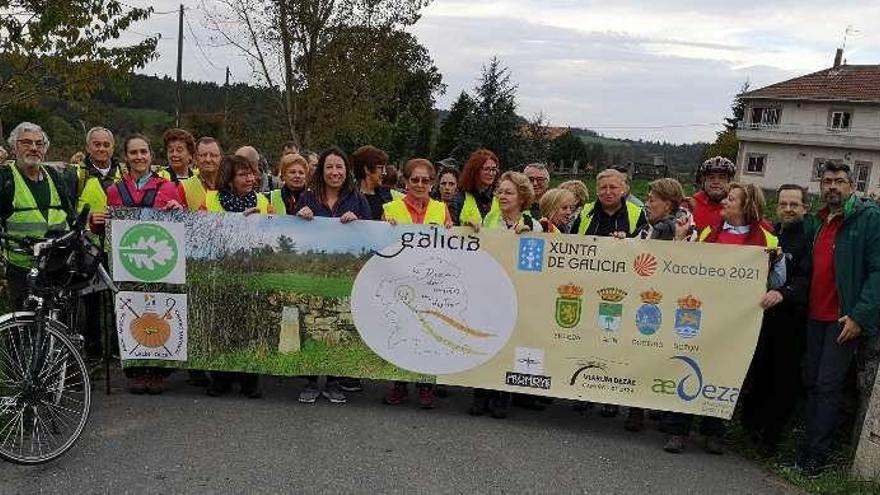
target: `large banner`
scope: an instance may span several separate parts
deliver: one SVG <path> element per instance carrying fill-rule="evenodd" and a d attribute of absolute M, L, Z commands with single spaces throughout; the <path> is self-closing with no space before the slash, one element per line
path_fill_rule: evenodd
<path fill-rule="evenodd" d="M 125 366 L 161 365 L 197 369 L 255 372 L 288 376 L 318 374 L 443 383 L 730 418 L 756 344 L 762 316 L 759 301 L 765 289 L 768 270 L 767 255 L 759 248 L 577 236 L 445 229 L 434 226 L 394 226 L 381 222 L 359 221 L 344 225 L 336 219 L 303 220 L 291 217 L 116 209 L 111 222 L 112 245 L 134 255 L 118 279 L 131 280 L 147 272 L 140 282 L 124 283 L 126 290 L 147 293 L 140 299 L 163 302 L 150 315 L 159 329 L 184 320 L 185 354 L 175 354 L 176 361 L 131 360 Z M 154 282 L 172 270 L 171 252 L 185 254 L 185 286 Z M 119 325 L 119 334 L 144 349 L 149 325 Z M 186 293 L 186 319 L 171 321 L 169 293 Z M 154 235 L 173 248 L 157 249 L 148 234 L 162 230 L 169 235 Z M 141 337 L 124 335 L 137 327 Z M 173 235 L 181 226 L 185 241 Z"/>

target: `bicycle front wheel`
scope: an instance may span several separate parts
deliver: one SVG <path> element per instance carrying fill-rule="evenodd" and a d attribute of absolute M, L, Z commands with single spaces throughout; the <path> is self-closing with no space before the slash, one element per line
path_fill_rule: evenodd
<path fill-rule="evenodd" d="M 77 349 L 65 335 L 63 324 L 53 321 L 39 329 L 34 319 L 18 318 L 0 324 L 0 458 L 19 464 L 39 464 L 56 459 L 72 447 L 84 429 L 90 411 L 90 383 L 86 367 Z"/>

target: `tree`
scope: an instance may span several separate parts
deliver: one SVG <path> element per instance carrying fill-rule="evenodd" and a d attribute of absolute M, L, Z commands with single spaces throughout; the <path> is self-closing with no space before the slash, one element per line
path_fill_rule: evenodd
<path fill-rule="evenodd" d="M 488 66 L 484 66 L 479 84 L 475 89 L 475 107 L 472 119 L 465 119 L 463 127 L 463 141 L 468 142 L 472 138 L 478 145 L 488 148 L 497 154 L 503 168 L 517 167 L 522 162 L 522 149 L 521 119 L 516 113 L 516 85 L 511 81 L 509 68 L 503 66 L 497 57 L 492 57 Z"/>
<path fill-rule="evenodd" d="M 337 144 L 352 149 L 368 142 L 387 151 L 393 160 L 429 155 L 434 125 L 434 108 L 435 96 L 444 90 L 439 72 L 425 47 L 419 44 L 413 35 L 404 31 L 357 26 L 338 29 L 320 52 L 312 86 L 302 92 L 302 99 L 321 102 L 304 119 L 308 119 L 308 126 L 313 129 L 311 141 L 322 146 Z"/>
<path fill-rule="evenodd" d="M 282 97 L 277 102 L 284 112 L 290 137 L 297 137 L 303 145 L 310 145 L 313 120 L 306 118 L 324 101 L 312 99 L 317 91 L 308 92 L 309 97 L 304 97 L 303 92 L 315 86 L 315 79 L 322 49 L 339 29 L 356 26 L 389 30 L 414 24 L 419 18 L 419 13 L 431 0 L 218 0 L 209 3 L 203 0 L 203 5 L 212 28 L 223 42 L 238 49 L 248 60 L 258 81 L 269 88 L 280 88 Z"/>
<path fill-rule="evenodd" d="M 732 116 L 725 118 L 725 129 L 716 133 L 716 140 L 705 149 L 705 154 L 704 159 L 716 156 L 722 156 L 735 162 L 737 158 L 739 143 L 736 133 L 738 123 L 744 120 L 745 112 L 745 103 L 741 96 L 748 91 L 750 84 L 748 80 L 743 83 L 740 91 L 735 97 L 731 107 Z"/>
<path fill-rule="evenodd" d="M 441 159 L 457 155 L 460 159 L 464 154 L 471 152 L 471 149 L 461 149 L 460 144 L 462 140 L 462 127 L 465 120 L 472 117 L 476 105 L 473 99 L 463 90 L 457 99 L 452 105 L 448 114 L 441 124 L 434 152 L 434 156 Z"/>
<path fill-rule="evenodd" d="M 521 128 L 522 136 L 522 159 L 525 163 L 546 162 L 550 156 L 550 150 L 552 142 L 551 131 L 542 112 L 536 115 Z"/>
<path fill-rule="evenodd" d="M 117 40 L 130 25 L 148 18 L 154 8 L 133 8 L 115 0 L 74 0 L 58 1 L 0 0 L 0 111 L 12 104 L 28 104 L 48 95 L 74 99 L 87 99 L 108 80 L 119 80 L 135 70 L 143 67 L 156 56 L 155 51 L 159 36 L 150 36 L 135 44 L 121 44 Z"/>
<path fill-rule="evenodd" d="M 550 149 L 550 157 L 552 162 L 564 168 L 572 167 L 576 161 L 583 167 L 589 159 L 587 145 L 578 137 L 569 130 L 560 135 L 552 141 Z"/>

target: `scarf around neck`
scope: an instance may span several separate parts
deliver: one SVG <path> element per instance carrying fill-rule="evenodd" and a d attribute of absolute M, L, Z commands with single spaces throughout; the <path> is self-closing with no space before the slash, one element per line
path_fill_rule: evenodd
<path fill-rule="evenodd" d="M 224 210 L 228 212 L 243 212 L 247 209 L 257 207 L 257 199 L 256 192 L 252 191 L 244 196 L 239 196 L 229 191 L 219 191 L 219 201 Z"/>

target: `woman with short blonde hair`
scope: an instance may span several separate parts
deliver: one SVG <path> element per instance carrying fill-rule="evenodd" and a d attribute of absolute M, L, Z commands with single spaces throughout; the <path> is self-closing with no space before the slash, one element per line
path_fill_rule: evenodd
<path fill-rule="evenodd" d="M 554 232 L 569 233 L 568 229 L 572 215 L 576 210 L 577 202 L 575 194 L 568 189 L 554 188 L 545 192 L 539 202 L 542 227 L 549 232 Z"/>

